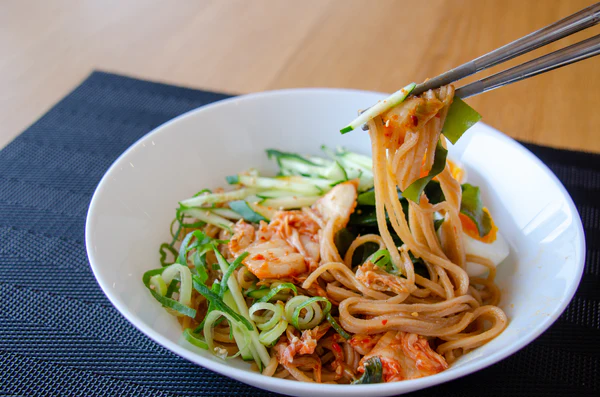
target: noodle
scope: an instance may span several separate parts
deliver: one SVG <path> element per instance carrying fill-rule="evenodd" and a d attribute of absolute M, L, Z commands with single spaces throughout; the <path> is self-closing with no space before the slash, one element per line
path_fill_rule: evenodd
<path fill-rule="evenodd" d="M 441 371 L 464 354 L 490 341 L 506 328 L 509 320 L 498 306 L 502 294 L 495 283 L 496 267 L 488 258 L 466 253 L 462 215 L 463 189 L 454 177 L 450 165 L 438 165 L 435 152 L 446 144 L 442 131 L 454 94 L 453 86 L 445 86 L 405 100 L 401 105 L 368 121 L 372 153 L 372 182 L 377 232 L 355 233 L 342 256 L 336 244 L 338 233 L 347 225 L 356 205 L 359 182 L 355 180 L 338 184 L 312 206 L 293 211 L 270 211 L 270 222 L 255 220 L 254 225 L 239 221 L 231 231 L 209 223 L 201 228 L 208 238 L 230 238 L 229 243 L 219 240 L 219 247 L 205 252 L 203 259 L 208 285 L 223 297 L 224 272 L 230 275 L 228 287 L 232 294 L 233 285 L 240 289 L 234 308 L 255 305 L 247 311 L 262 333 L 247 336 L 243 345 L 234 333 L 241 331 L 223 318 L 203 328 L 212 331 L 212 340 L 221 343 L 219 354 L 248 354 L 247 346 L 260 340 L 266 358 L 251 357 L 263 375 L 308 382 L 347 383 L 355 381 L 365 370 L 365 364 L 375 357 L 385 361 L 384 381 L 393 381 L 431 375 Z M 190 305 L 197 317 L 178 317 L 184 329 L 194 329 L 203 324 L 214 303 L 194 290 Z M 400 192 L 405 192 L 417 180 L 435 171 L 435 180 L 444 199 L 435 199 L 424 189 L 417 200 L 401 200 Z M 467 272 L 467 263 L 481 265 L 487 272 L 486 276 L 471 277 Z M 222 254 L 229 262 L 248 254 L 237 271 L 223 266 Z M 199 258 L 185 257 L 191 270 L 199 267 Z M 221 203 L 218 208 L 225 214 L 230 210 Z M 371 246 L 377 246 L 376 253 L 370 254 Z M 178 231 L 180 245 L 185 236 Z M 178 298 L 178 288 L 170 297 Z M 267 197 L 280 197 L 282 192 Z M 362 255 L 362 263 L 354 263 Z"/>

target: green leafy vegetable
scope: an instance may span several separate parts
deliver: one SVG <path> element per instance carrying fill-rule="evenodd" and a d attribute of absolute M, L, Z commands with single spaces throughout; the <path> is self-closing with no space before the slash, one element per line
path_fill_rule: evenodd
<path fill-rule="evenodd" d="M 428 199 L 431 204 L 437 204 L 446 200 L 440 184 L 437 180 L 432 180 L 425 186 L 424 192 L 427 196 Z"/>
<path fill-rule="evenodd" d="M 376 204 L 375 193 L 373 189 L 371 189 L 358 195 L 357 200 L 357 204 L 360 206 L 375 206 Z M 404 199 L 403 198 L 402 192 L 401 192 L 397 188 L 398 198 L 400 200 Z"/>
<path fill-rule="evenodd" d="M 357 266 L 362 264 L 366 262 L 374 253 L 378 251 L 379 245 L 375 243 L 371 242 L 367 242 L 359 246 L 358 246 L 354 252 L 352 259 L 352 267 Z"/>
<path fill-rule="evenodd" d="M 470 218 L 475 224 L 478 230 L 480 237 L 484 237 L 491 231 L 492 225 L 491 219 L 488 213 L 483 210 L 483 204 L 481 198 L 479 187 L 468 184 L 462 184 L 462 199 L 460 212 Z"/>
<path fill-rule="evenodd" d="M 237 175 L 234 175 L 230 176 L 226 176 L 226 180 L 228 184 L 238 184 L 239 182 L 239 176 Z"/>
<path fill-rule="evenodd" d="M 343 228 L 338 231 L 334 237 L 334 242 L 338 251 L 342 258 L 344 257 L 348 249 L 356 237 L 356 235 L 348 230 L 347 228 Z"/>
<path fill-rule="evenodd" d="M 427 279 L 430 279 L 430 275 L 428 270 L 425 264 L 422 259 L 414 256 L 412 252 L 409 251 L 409 256 L 413 264 L 415 273 Z"/>
<path fill-rule="evenodd" d="M 455 97 L 448 111 L 442 130 L 442 132 L 447 139 L 454 144 L 455 144 L 466 131 L 481 119 L 481 115 L 459 98 Z"/>
<path fill-rule="evenodd" d="M 378 356 L 374 356 L 366 361 L 364 365 L 364 374 L 358 379 L 351 383 L 355 384 L 365 384 L 382 383 L 383 379 L 383 368 L 381 360 Z"/>
<path fill-rule="evenodd" d="M 359 206 L 351 215 L 349 221 L 349 225 L 375 226 L 377 226 L 377 218 L 376 211 L 375 207 L 369 206 Z M 386 219 L 388 218 L 386 213 Z"/>
<path fill-rule="evenodd" d="M 418 179 L 405 189 L 402 195 L 414 202 L 419 203 L 421 194 L 429 182 L 436 176 L 444 170 L 446 163 L 446 159 L 448 151 L 443 146 L 440 139 L 437 144 L 434 156 L 434 161 L 432 167 L 427 176 Z"/>

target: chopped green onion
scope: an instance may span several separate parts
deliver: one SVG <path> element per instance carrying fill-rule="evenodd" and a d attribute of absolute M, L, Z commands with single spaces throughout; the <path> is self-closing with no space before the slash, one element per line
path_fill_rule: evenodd
<path fill-rule="evenodd" d="M 277 294 L 283 290 L 289 290 L 293 291 L 294 295 L 297 295 L 297 290 L 294 284 L 290 283 L 282 283 L 270 289 L 270 291 L 264 296 L 257 301 L 258 302 L 267 302 L 277 295 Z"/>
<path fill-rule="evenodd" d="M 208 345 L 205 340 L 202 339 L 200 335 L 195 334 L 191 328 L 188 328 L 184 330 L 183 335 L 185 339 L 186 340 L 193 345 L 197 347 L 201 348 L 205 350 L 208 350 Z"/>
<path fill-rule="evenodd" d="M 246 322 L 250 323 L 248 307 L 245 300 L 240 287 L 236 279 L 230 277 L 228 281 L 228 287 L 233 297 L 241 316 L 243 317 Z M 258 339 L 258 333 L 256 329 L 252 327 L 250 334 L 252 342 L 251 350 L 255 352 L 255 360 L 260 367 L 268 365 L 270 361 L 270 356 L 265 347 L 260 342 Z M 228 269 L 228 263 L 219 251 L 215 249 L 214 252 L 222 272 L 225 274 Z"/>
<path fill-rule="evenodd" d="M 281 318 L 275 326 L 268 330 L 261 332 L 259 336 L 259 340 L 264 346 L 270 347 L 274 345 L 282 334 L 287 330 L 288 322 L 282 318 Z"/>
<path fill-rule="evenodd" d="M 279 302 L 273 304 L 266 302 L 258 302 L 249 307 L 249 315 L 251 320 L 255 322 L 257 327 L 262 330 L 269 330 L 275 326 L 279 321 L 283 317 L 284 307 L 283 303 Z M 270 311 L 273 313 L 270 317 L 266 315 L 260 316 L 255 314 L 256 312 L 261 311 Z"/>
<path fill-rule="evenodd" d="M 227 270 L 223 276 L 221 283 L 223 286 L 221 290 L 220 294 L 221 298 L 228 289 L 228 281 L 234 271 L 238 268 L 243 265 L 243 261 L 249 254 L 248 252 L 244 252 L 236 258 L 232 264 L 230 264 Z M 217 250 L 216 246 L 214 250 Z"/>
<path fill-rule="evenodd" d="M 385 249 L 374 252 L 367 260 L 380 267 L 389 273 L 395 273 L 395 268 L 392 262 L 389 251 L 386 249 Z"/>
<path fill-rule="evenodd" d="M 339 324 L 331 314 L 332 313 L 328 313 L 326 317 L 326 318 L 331 325 L 338 334 L 342 336 L 345 340 L 349 340 L 351 337 Z"/>
<path fill-rule="evenodd" d="M 178 275 L 180 280 L 179 295 L 179 302 L 184 305 L 189 306 L 191 302 L 192 285 L 191 274 L 190 269 L 186 266 L 182 265 L 178 263 L 175 263 L 165 268 L 161 275 L 163 280 L 166 284 L 170 284 L 174 278 Z"/>
<path fill-rule="evenodd" d="M 162 295 L 150 288 L 150 278 L 155 275 L 162 275 L 166 268 L 161 268 L 159 269 L 155 269 L 145 272 L 142 279 L 144 284 L 159 303 L 165 308 L 170 309 L 174 312 L 194 318 L 196 315 L 196 311 L 188 306 L 185 305 L 180 302 Z"/>
<path fill-rule="evenodd" d="M 228 306 L 224 305 L 224 307 L 227 307 L 231 312 L 226 312 L 219 310 L 214 310 L 206 315 L 203 331 L 207 346 L 210 352 L 223 359 L 236 357 L 242 353 L 246 348 L 250 346 L 251 341 L 249 331 L 240 326 L 239 322 L 230 314 L 235 312 L 231 311 Z M 223 356 L 219 354 L 216 354 L 215 350 L 213 334 L 214 334 L 213 329 L 221 317 L 225 317 L 228 321 L 231 328 L 243 338 L 238 345 L 240 351 L 233 356 L 229 357 L 227 355 Z"/>
<path fill-rule="evenodd" d="M 167 243 L 162 243 L 159 249 L 160 259 L 161 266 L 167 266 L 173 263 L 177 257 L 178 254 L 176 249 L 174 249 L 171 245 Z M 173 255 L 173 260 L 169 262 L 167 260 L 167 252 L 164 251 L 167 251 Z"/>
<path fill-rule="evenodd" d="M 221 297 L 217 294 L 210 290 L 207 286 L 200 282 L 200 279 L 196 276 L 192 274 L 193 285 L 194 289 L 202 295 L 211 303 L 214 305 L 215 309 L 227 314 L 233 318 L 236 321 L 242 324 L 249 330 L 253 330 L 254 328 L 252 324 L 243 316 L 237 313 L 224 303 Z"/>
<path fill-rule="evenodd" d="M 179 280 L 175 278 L 171 282 L 168 286 L 168 287 L 167 291 L 165 295 L 167 298 L 171 298 L 174 293 L 179 292 Z"/>
<path fill-rule="evenodd" d="M 164 280 L 161 275 L 157 274 L 150 278 L 149 282 L 151 289 L 153 286 L 153 290 L 160 294 L 160 295 L 165 296 L 167 292 L 168 289 L 166 284 Z"/>
<path fill-rule="evenodd" d="M 310 298 L 306 296 L 301 295 L 293 298 L 287 302 L 285 307 L 286 319 L 290 321 L 294 327 L 300 330 L 311 329 L 320 324 L 324 319 L 327 313 L 329 313 L 332 305 L 325 297 L 314 297 Z M 321 308 L 319 302 L 325 302 L 325 308 Z M 303 309 L 305 310 L 305 315 L 300 318 L 300 314 Z"/>

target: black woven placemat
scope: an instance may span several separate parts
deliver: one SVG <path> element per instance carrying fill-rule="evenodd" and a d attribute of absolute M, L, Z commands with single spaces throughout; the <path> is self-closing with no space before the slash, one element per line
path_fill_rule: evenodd
<path fill-rule="evenodd" d="M 110 164 L 131 144 L 158 125 L 186 111 L 223 98 L 227 95 L 158 84 L 100 72 L 96 72 L 0 152 L 0 395 L 113 396 L 254 396 L 271 394 L 229 379 L 181 359 L 153 342 L 134 328 L 113 308 L 96 283 L 88 262 L 84 245 L 84 227 L 87 208 L 95 188 Z M 582 216 L 587 236 L 587 260 L 585 273 L 577 294 L 566 311 L 552 327 L 532 344 L 504 361 L 470 376 L 416 393 L 423 396 L 538 395 L 600 395 L 600 156 L 528 145 L 559 177 L 570 192 Z"/>

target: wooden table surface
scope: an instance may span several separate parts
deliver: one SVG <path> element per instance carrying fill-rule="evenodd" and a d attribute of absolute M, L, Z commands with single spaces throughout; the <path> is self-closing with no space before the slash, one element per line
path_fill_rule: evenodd
<path fill-rule="evenodd" d="M 342 87 L 391 92 L 411 81 L 419 82 L 467 61 L 592 4 L 593 0 L 307 0 L 300 1 L 284 0 L 178 0 L 57 0 L 49 1 L 3 0 L 0 5 L 0 148 L 5 145 L 71 90 L 94 69 L 196 88 L 241 93 L 292 87 Z M 516 138 L 545 145 L 600 152 L 600 56 L 468 100 L 483 116 L 485 122 Z M 600 27 L 594 27 L 509 63 L 513 65 L 599 33 Z M 504 66 L 493 68 L 482 76 L 502 70 Z"/>

